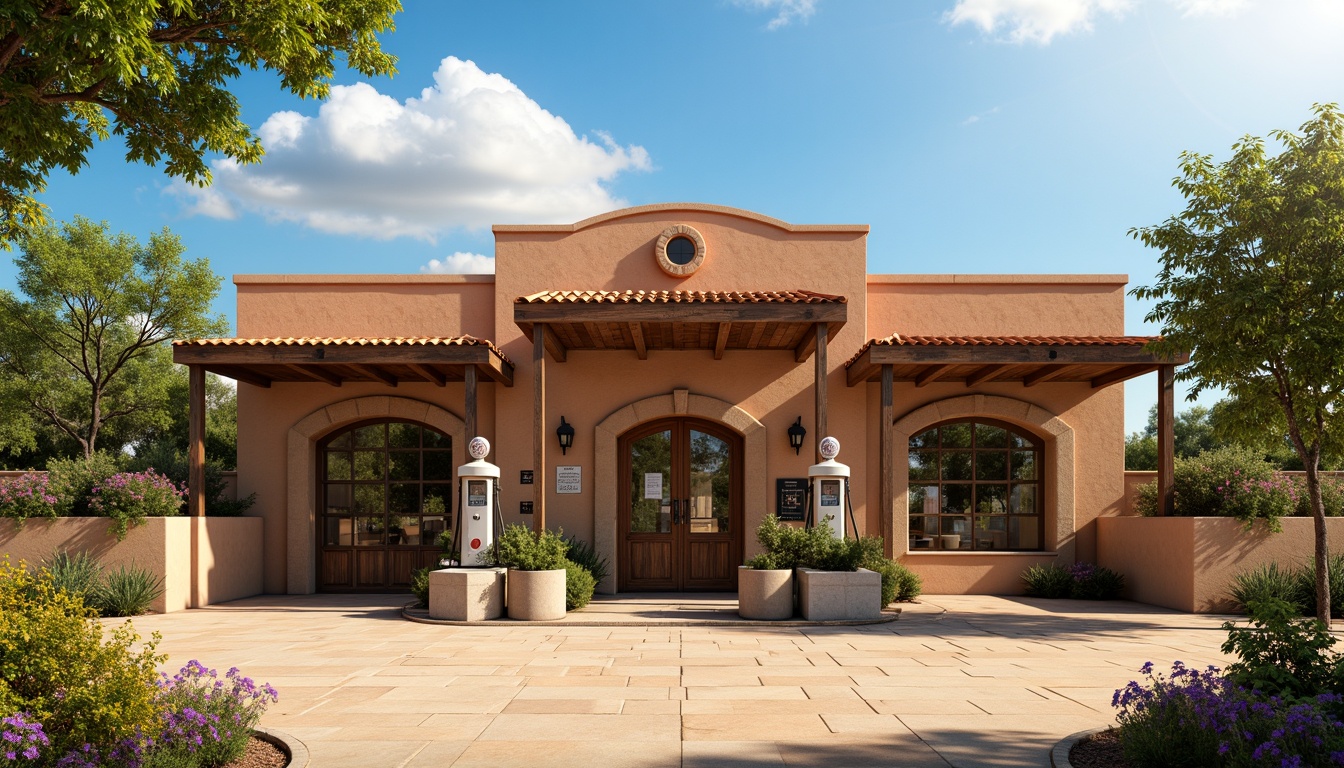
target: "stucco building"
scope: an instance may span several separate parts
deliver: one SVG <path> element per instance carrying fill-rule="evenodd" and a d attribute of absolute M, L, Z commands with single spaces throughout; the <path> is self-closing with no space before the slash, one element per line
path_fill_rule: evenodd
<path fill-rule="evenodd" d="M 473 433 L 491 440 L 505 520 L 557 528 L 591 542 L 614 566 L 603 591 L 733 590 L 737 566 L 755 550 L 754 528 L 780 504 L 779 481 L 805 477 L 820 437 L 835 435 L 853 472 L 852 503 L 858 530 L 883 536 L 890 552 L 924 577 L 926 592 L 1015 593 L 1021 571 L 1033 562 L 1096 560 L 1096 518 L 1119 513 L 1123 502 L 1123 380 L 1157 370 L 1168 383 L 1173 365 L 1144 353 L 1145 338 L 1124 336 L 1124 275 L 873 275 L 866 268 L 867 225 L 793 225 L 745 210 L 697 204 L 665 204 L 619 210 L 571 225 L 496 226 L 495 275 L 236 275 L 238 339 L 178 341 L 174 358 L 191 367 L 200 392 L 205 370 L 239 379 L 239 493 L 257 493 L 255 513 L 264 518 L 265 590 L 272 593 L 404 589 L 412 569 L 437 561 L 438 533 L 450 527 L 458 506 L 454 472 Z M 562 422 L 575 430 L 572 445 L 562 449 L 556 433 Z M 790 446 L 790 426 L 806 429 L 801 451 Z"/>

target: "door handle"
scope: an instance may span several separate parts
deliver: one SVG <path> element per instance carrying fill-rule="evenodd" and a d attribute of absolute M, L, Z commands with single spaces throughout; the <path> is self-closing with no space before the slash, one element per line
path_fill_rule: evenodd
<path fill-rule="evenodd" d="M 679 500 L 673 499 L 671 502 L 671 523 L 673 526 L 680 524 L 680 504 Z"/>

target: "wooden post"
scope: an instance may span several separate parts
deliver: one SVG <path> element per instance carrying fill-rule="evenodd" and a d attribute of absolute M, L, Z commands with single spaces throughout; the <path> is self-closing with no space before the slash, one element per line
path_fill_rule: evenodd
<path fill-rule="evenodd" d="M 828 435 L 826 402 L 827 404 L 827 365 L 828 327 L 826 322 L 818 322 L 816 326 L 815 377 L 815 408 L 814 419 L 817 431 L 814 441 L 814 447 L 815 461 L 819 463 L 821 459 L 819 448 L 820 440 Z"/>
<path fill-rule="evenodd" d="M 479 435 L 477 409 L 478 375 L 475 365 L 468 364 L 464 370 L 465 393 L 466 436 L 469 441 Z"/>
<path fill-rule="evenodd" d="M 880 416 L 880 462 L 879 529 L 884 542 L 884 551 L 887 557 L 893 557 L 895 544 L 892 538 L 895 509 L 895 452 L 893 427 L 894 421 L 894 383 L 893 366 L 885 363 L 882 367 Z"/>
<path fill-rule="evenodd" d="M 1174 365 L 1161 365 L 1158 371 L 1158 398 L 1157 402 L 1158 418 L 1157 432 L 1158 454 L 1158 516 L 1166 516 L 1173 513 L 1174 481 Z"/>
<path fill-rule="evenodd" d="M 189 365 L 189 442 L 188 451 L 189 485 L 188 515 L 194 517 L 205 517 L 205 440 L 206 424 L 205 369 L 200 365 Z"/>
<path fill-rule="evenodd" d="M 546 490 L 550 481 L 546 468 L 545 434 L 546 428 L 545 407 L 545 327 L 541 322 L 533 325 L 534 432 L 534 454 L 533 523 L 534 531 L 544 530 L 546 526 L 545 513 Z"/>

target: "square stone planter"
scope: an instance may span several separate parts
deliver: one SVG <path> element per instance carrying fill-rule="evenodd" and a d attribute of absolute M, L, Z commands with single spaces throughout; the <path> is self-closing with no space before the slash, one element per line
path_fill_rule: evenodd
<path fill-rule="evenodd" d="M 875 619 L 881 617 L 881 577 L 879 573 L 862 568 L 854 572 L 823 571 L 799 567 L 797 574 L 799 589 L 799 608 L 803 618 L 812 621 L 858 620 Z"/>
<path fill-rule="evenodd" d="M 510 569 L 507 575 L 507 610 L 509 618 L 528 621 L 549 621 L 564 618 L 566 611 L 566 571 L 562 569 L 542 571 L 526 571 Z"/>
<path fill-rule="evenodd" d="M 429 574 L 429 614 L 431 618 L 454 621 L 484 621 L 501 617 L 504 612 L 505 586 L 507 568 L 448 568 L 434 571 Z"/>
<path fill-rule="evenodd" d="M 738 588 L 739 614 L 742 618 L 752 620 L 784 620 L 792 618 L 794 613 L 794 575 L 792 570 L 758 570 L 739 565 L 738 574 Z"/>

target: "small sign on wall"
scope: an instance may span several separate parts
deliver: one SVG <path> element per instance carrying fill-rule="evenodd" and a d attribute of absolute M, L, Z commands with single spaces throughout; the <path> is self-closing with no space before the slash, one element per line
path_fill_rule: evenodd
<path fill-rule="evenodd" d="M 533 514 L 533 501 L 522 501 L 520 504 L 520 514 L 525 515 L 529 515 Z"/>
<path fill-rule="evenodd" d="M 534 481 L 534 470 L 520 470 L 520 484 L 525 485 L 531 485 Z"/>
<path fill-rule="evenodd" d="M 578 494 L 582 492 L 582 466 L 556 466 L 556 494 Z"/>
<path fill-rule="evenodd" d="M 807 478 L 777 478 L 776 483 L 777 493 L 776 516 L 780 521 L 804 521 L 806 517 L 806 504 Z"/>

